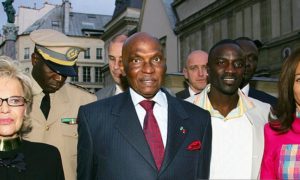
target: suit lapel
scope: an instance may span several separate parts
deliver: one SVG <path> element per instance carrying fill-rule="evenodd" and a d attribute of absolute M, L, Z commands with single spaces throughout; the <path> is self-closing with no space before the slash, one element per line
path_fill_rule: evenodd
<path fill-rule="evenodd" d="M 167 144 L 165 150 L 164 159 L 160 172 L 161 173 L 165 170 L 174 158 L 184 140 L 187 134 L 182 132 L 181 128 L 187 128 L 186 121 L 183 121 L 188 118 L 188 116 L 186 112 L 185 112 L 183 108 L 174 97 L 172 97 L 166 93 L 167 94 L 168 104 L 168 127 Z"/>
<path fill-rule="evenodd" d="M 54 102 L 51 102 L 51 106 L 52 105 L 49 113 L 49 117 L 47 121 L 50 125 L 51 124 L 57 121 L 57 119 L 61 119 L 66 112 L 67 114 L 68 109 L 68 107 L 67 109 L 70 100 L 68 94 L 67 89 L 66 91 L 67 85 L 66 83 L 59 91 L 57 91 L 53 94 L 53 98 L 51 100 Z M 60 113 L 55 113 L 55 112 L 59 112 Z"/>
<path fill-rule="evenodd" d="M 109 97 L 115 95 L 116 91 L 116 85 L 112 85 L 114 86 L 111 86 L 109 93 Z"/>
<path fill-rule="evenodd" d="M 116 85 L 114 84 L 112 85 L 107 88 L 105 93 L 104 94 L 104 98 L 114 96 L 116 91 Z"/>
<path fill-rule="evenodd" d="M 116 127 L 124 137 L 145 160 L 155 169 L 157 169 L 151 152 L 143 133 L 143 131 L 139 121 L 134 107 L 130 95 L 128 91 L 121 95 L 121 99 L 117 102 L 124 102 L 123 104 L 119 104 L 112 112 L 112 114 L 119 117 L 116 123 Z M 186 112 L 176 99 L 165 92 L 167 96 L 168 102 L 168 127 L 167 144 L 165 148 L 165 155 L 163 163 L 161 168 L 160 173 L 164 171 L 172 161 L 176 155 L 184 140 L 188 132 L 186 133 L 182 133 L 181 128 L 188 128 L 185 120 L 189 117 Z"/>
<path fill-rule="evenodd" d="M 46 120 L 41 110 L 40 109 L 40 105 L 44 94 L 36 94 L 35 96 L 34 94 L 33 100 L 33 104 L 34 104 L 32 108 L 32 110 L 30 114 L 30 116 L 34 121 L 38 121 L 40 123 L 45 124 Z"/>
<path fill-rule="evenodd" d="M 252 177 L 250 178 L 257 179 L 257 174 L 259 174 L 259 171 L 261 163 L 263 153 L 264 145 L 264 133 L 263 135 L 264 129 L 263 131 L 264 125 L 264 121 L 260 119 L 264 119 L 262 118 L 264 117 L 260 116 L 256 109 L 260 107 L 254 107 L 254 108 L 247 111 L 246 114 L 253 126 L 252 131 L 252 139 L 253 137 L 252 143 L 253 141 L 252 148 Z"/>
<path fill-rule="evenodd" d="M 143 132 L 142 128 L 138 119 L 138 117 L 129 93 L 129 91 L 128 91 L 121 95 L 122 99 L 118 102 L 125 102 L 121 104 L 120 103 L 118 107 L 113 110 L 112 114 L 116 116 L 119 116 L 118 120 L 116 123 L 116 127 L 128 142 L 128 143 L 132 145 L 137 152 L 156 170 L 156 166 L 149 147 L 145 138 Z"/>
<path fill-rule="evenodd" d="M 184 94 L 184 98 L 182 99 L 185 99 L 191 96 L 188 88 L 186 88 L 184 92 L 186 92 Z"/>

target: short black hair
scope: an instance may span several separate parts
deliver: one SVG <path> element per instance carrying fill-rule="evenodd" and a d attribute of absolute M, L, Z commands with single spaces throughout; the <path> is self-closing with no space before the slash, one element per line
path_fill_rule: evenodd
<path fill-rule="evenodd" d="M 224 44 L 234 44 L 238 46 L 239 48 L 240 46 L 235 40 L 229 39 L 224 39 L 222 40 L 221 40 L 212 46 L 212 47 L 209 52 L 209 56 L 213 55 L 212 54 L 212 51 L 217 47 Z"/>
<path fill-rule="evenodd" d="M 259 40 L 255 40 L 253 41 L 256 46 L 258 49 L 262 48 L 264 44 Z"/>
<path fill-rule="evenodd" d="M 212 59 L 211 61 L 211 59 L 213 56 L 213 51 L 218 47 L 222 45 L 228 44 L 232 44 L 238 46 L 240 48 L 241 48 L 240 46 L 235 40 L 231 39 L 224 39 L 222 40 L 221 40 L 212 46 L 212 47 L 209 52 L 208 59 L 208 65 L 211 64 Z"/>
<path fill-rule="evenodd" d="M 235 41 L 244 40 L 253 42 L 258 49 L 261 49 L 259 48 L 263 47 L 263 43 L 259 40 L 255 39 L 257 40 L 254 40 L 248 37 L 239 37 L 235 39 Z"/>

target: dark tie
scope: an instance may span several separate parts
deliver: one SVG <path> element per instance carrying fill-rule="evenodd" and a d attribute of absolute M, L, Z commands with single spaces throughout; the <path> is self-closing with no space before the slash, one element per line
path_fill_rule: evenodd
<path fill-rule="evenodd" d="M 44 115 L 47 120 L 48 116 L 50 109 L 50 98 L 49 93 L 45 93 L 44 91 L 45 96 L 43 98 L 41 102 L 40 108 Z"/>
<path fill-rule="evenodd" d="M 156 119 L 153 113 L 153 108 L 155 103 L 154 101 L 144 100 L 140 102 L 140 104 L 146 111 L 146 115 L 144 121 L 144 128 L 143 126 L 144 133 L 150 148 L 156 164 L 158 170 L 160 170 L 161 165 L 163 161 L 164 155 L 164 148 L 162 138 L 159 127 L 157 123 Z"/>

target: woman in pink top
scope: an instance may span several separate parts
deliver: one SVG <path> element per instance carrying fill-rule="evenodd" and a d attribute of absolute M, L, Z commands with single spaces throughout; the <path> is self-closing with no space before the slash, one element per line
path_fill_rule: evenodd
<path fill-rule="evenodd" d="M 278 92 L 279 94 L 277 107 L 275 109 L 270 115 L 270 119 L 269 123 L 265 125 L 265 148 L 262 162 L 260 179 L 300 179 L 300 64 L 299 66 L 300 58 L 300 49 L 298 49 L 287 58 L 283 64 L 278 85 Z"/>

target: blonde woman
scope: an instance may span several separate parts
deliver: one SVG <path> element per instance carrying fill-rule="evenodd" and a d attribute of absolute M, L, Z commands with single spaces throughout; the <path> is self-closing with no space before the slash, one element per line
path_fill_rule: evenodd
<path fill-rule="evenodd" d="M 30 142 L 22 139 L 31 129 L 30 122 L 28 115 L 31 110 L 32 95 L 30 79 L 16 68 L 9 58 L 0 55 L 0 173 L 1 179 L 11 179 L 15 180 L 24 179 L 62 180 L 64 179 L 61 158 L 58 150 L 54 147 L 46 144 Z"/>

